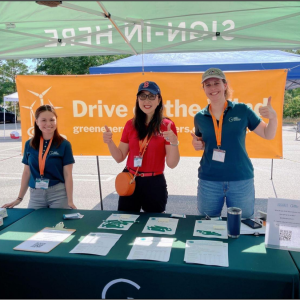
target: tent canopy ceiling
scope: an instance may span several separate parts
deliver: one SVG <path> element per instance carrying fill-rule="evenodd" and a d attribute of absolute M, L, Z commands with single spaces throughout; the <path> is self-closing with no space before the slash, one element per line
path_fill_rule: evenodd
<path fill-rule="evenodd" d="M 53 8 L 38 4 L 34 1 L 1 1 L 0 6 L 0 59 L 11 59 L 74 56 L 121 54 L 162 53 L 226 51 L 274 49 L 300 49 L 299 35 L 300 13 L 300 1 L 165 1 L 80 1 L 72 2 L 64 1 L 57 7 Z"/>
<path fill-rule="evenodd" d="M 209 68 L 214 67 L 220 68 L 224 71 L 260 70 L 271 69 L 288 69 L 286 89 L 291 89 L 300 87 L 300 55 L 276 50 L 266 50 L 262 51 L 244 51 L 222 52 L 183 53 L 157 54 L 149 54 L 133 56 L 106 64 L 98 67 L 90 67 L 90 74 L 126 73 L 146 71 L 144 72 L 203 72 Z"/>

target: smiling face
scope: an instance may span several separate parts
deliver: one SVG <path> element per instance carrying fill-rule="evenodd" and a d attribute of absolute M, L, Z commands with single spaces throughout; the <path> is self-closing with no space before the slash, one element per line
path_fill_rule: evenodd
<path fill-rule="evenodd" d="M 160 103 L 160 99 L 158 95 L 155 95 L 155 99 L 154 100 L 150 100 L 148 96 L 145 100 L 141 100 L 140 97 L 141 96 L 148 95 L 146 96 L 153 95 L 148 91 L 141 91 L 138 96 L 138 101 L 140 109 L 147 115 L 147 122 L 150 122 L 151 119 L 154 114 L 155 110 L 159 104 Z"/>
<path fill-rule="evenodd" d="M 215 78 L 210 78 L 205 81 L 204 80 L 203 86 L 206 96 L 213 102 L 221 101 L 225 101 L 225 92 L 227 88 L 227 83 L 224 83 L 221 79 Z"/>
<path fill-rule="evenodd" d="M 57 127 L 57 121 L 56 117 L 52 112 L 48 111 L 43 111 L 45 112 L 41 112 L 36 120 L 36 123 L 37 125 L 41 131 L 44 139 L 50 139 L 53 135 Z"/>

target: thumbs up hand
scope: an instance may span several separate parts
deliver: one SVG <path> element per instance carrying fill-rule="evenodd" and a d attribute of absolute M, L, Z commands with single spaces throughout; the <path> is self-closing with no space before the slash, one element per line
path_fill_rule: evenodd
<path fill-rule="evenodd" d="M 194 148 L 196 151 L 203 150 L 204 150 L 205 146 L 205 144 L 202 139 L 201 137 L 197 137 L 192 131 L 191 134 L 192 138 L 193 136 L 192 143 L 192 144 Z"/>
<path fill-rule="evenodd" d="M 172 132 L 171 125 L 172 123 L 170 122 L 167 127 L 167 131 L 162 132 L 163 136 L 167 142 L 171 142 L 170 143 L 175 145 L 179 142 L 178 141 L 176 134 L 174 134 L 173 130 Z"/>
<path fill-rule="evenodd" d="M 273 108 L 271 104 L 271 97 L 269 97 L 268 100 L 268 102 L 266 106 L 263 106 L 259 107 L 259 111 L 260 115 L 264 118 L 266 118 L 270 120 L 272 119 L 276 119 L 277 117 L 276 111 Z"/>
<path fill-rule="evenodd" d="M 113 135 L 109 128 L 108 129 L 107 125 L 105 125 L 105 130 L 107 131 L 103 132 L 103 139 L 104 143 L 108 144 L 112 142 L 112 135 Z"/>

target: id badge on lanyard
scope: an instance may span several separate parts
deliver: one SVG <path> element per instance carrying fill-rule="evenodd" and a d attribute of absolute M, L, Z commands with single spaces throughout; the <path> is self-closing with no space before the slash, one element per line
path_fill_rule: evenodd
<path fill-rule="evenodd" d="M 212 160 L 224 163 L 226 151 L 220 149 L 221 143 L 222 133 L 222 129 L 224 112 L 228 104 L 227 105 L 227 100 L 224 105 L 223 113 L 222 114 L 219 121 L 219 125 L 218 127 L 217 121 L 215 117 L 212 112 L 211 105 L 209 108 L 210 113 L 212 117 L 216 138 L 218 149 L 213 149 L 213 153 Z"/>
<path fill-rule="evenodd" d="M 152 135 L 149 139 L 146 137 L 141 141 L 140 139 L 139 144 L 139 154 L 138 156 L 134 156 L 134 167 L 141 167 L 142 165 L 143 156 L 152 137 Z"/>
<path fill-rule="evenodd" d="M 52 137 L 43 156 L 42 152 L 43 154 L 43 146 L 44 140 L 42 136 L 40 138 L 39 157 L 39 164 L 40 178 L 36 178 L 35 183 L 35 188 L 38 189 L 48 189 L 50 180 L 46 178 L 43 177 L 44 175 L 45 166 L 46 158 L 51 146 L 53 138 Z"/>
<path fill-rule="evenodd" d="M 46 189 L 44 190 L 48 189 L 50 180 L 45 178 L 36 178 L 35 184 L 35 188 L 38 189 Z"/>
<path fill-rule="evenodd" d="M 142 165 L 142 156 L 134 156 L 134 167 L 141 167 Z"/>
<path fill-rule="evenodd" d="M 225 157 L 226 151 L 219 149 L 214 149 L 213 151 L 213 155 L 212 160 L 220 162 L 224 163 L 223 162 L 225 161 Z"/>

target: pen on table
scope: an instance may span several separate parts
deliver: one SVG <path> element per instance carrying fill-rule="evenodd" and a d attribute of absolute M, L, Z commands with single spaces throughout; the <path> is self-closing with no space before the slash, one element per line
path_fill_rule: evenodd
<path fill-rule="evenodd" d="M 212 219 L 204 212 L 206 216 L 205 219 L 210 220 Z"/>

